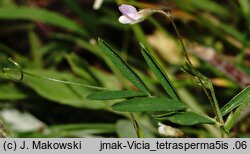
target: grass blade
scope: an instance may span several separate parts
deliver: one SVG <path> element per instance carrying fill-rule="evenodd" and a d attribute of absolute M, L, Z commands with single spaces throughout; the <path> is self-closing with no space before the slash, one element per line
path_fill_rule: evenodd
<path fill-rule="evenodd" d="M 219 4 L 213 1 L 209 0 L 198 0 L 200 1 L 194 0 L 170 0 L 173 2 L 179 7 L 183 10 L 190 11 L 192 12 L 198 10 L 203 10 L 203 11 L 212 13 L 223 16 L 229 16 L 230 14 L 230 13 L 226 8 Z"/>
<path fill-rule="evenodd" d="M 95 75 L 95 71 L 94 73 L 89 66 L 89 64 L 82 58 L 81 58 L 75 54 L 73 53 L 66 55 L 66 58 L 71 68 L 74 73 L 88 81 L 90 81 L 90 83 L 97 83 L 98 85 L 102 85 L 102 83 L 97 79 L 99 78 Z"/>
<path fill-rule="evenodd" d="M 118 90 L 116 91 L 104 91 L 91 94 L 87 96 L 87 99 L 94 100 L 107 100 L 120 99 L 136 97 L 139 97 L 148 96 L 144 93 L 134 91 L 124 90 Z"/>
<path fill-rule="evenodd" d="M 97 133 L 111 133 L 115 131 L 115 125 L 111 124 L 99 123 L 89 124 L 91 123 L 86 123 L 82 124 L 75 124 L 59 125 L 53 125 L 49 127 L 50 130 L 57 131 L 69 131 L 82 130 L 80 131 L 85 130 L 91 130 L 94 134 L 94 132 Z"/>
<path fill-rule="evenodd" d="M 241 104 L 232 115 L 229 116 L 224 126 L 224 127 L 226 131 L 227 132 L 231 131 L 230 130 L 237 121 L 239 116 L 240 116 L 243 110 L 247 107 L 248 103 L 243 103 L 245 104 Z"/>
<path fill-rule="evenodd" d="M 179 100 L 180 100 L 176 91 L 174 87 L 168 77 L 164 72 L 156 61 L 150 53 L 145 49 L 143 45 L 141 45 L 142 47 L 141 51 L 144 57 L 144 58 L 155 75 L 162 85 L 163 87 L 166 91 L 169 96 L 174 99 Z"/>
<path fill-rule="evenodd" d="M 34 63 L 36 67 L 40 67 L 43 66 L 42 63 L 42 56 L 43 56 L 40 49 L 41 49 L 42 45 L 41 47 L 41 42 L 39 36 L 32 30 L 31 29 L 28 33 L 30 45 L 30 52 L 34 61 Z"/>
<path fill-rule="evenodd" d="M 162 111 L 168 111 L 168 112 L 172 111 L 176 111 L 185 109 L 186 107 L 183 103 L 177 100 L 172 99 L 168 98 L 137 98 L 139 99 L 134 99 L 128 100 L 114 104 L 113 106 L 112 104 L 112 108 L 117 111 L 128 112 L 145 112 Z"/>
<path fill-rule="evenodd" d="M 248 104 L 246 103 L 250 102 L 250 87 L 248 87 L 246 88 L 239 93 L 224 106 L 221 109 L 222 116 L 226 115 L 227 114 L 237 107 L 243 104 Z"/>
<path fill-rule="evenodd" d="M 46 138 L 61 137 L 65 138 L 66 137 L 88 137 L 92 135 L 103 134 L 107 134 L 114 133 L 116 132 L 116 128 L 114 124 L 98 123 L 84 123 L 76 124 L 72 123 L 74 124 L 53 125 L 48 127 L 45 127 L 42 131 L 38 132 L 36 129 L 36 131 L 28 132 L 18 132 L 16 136 L 21 138 L 23 137 L 38 138 Z"/>
<path fill-rule="evenodd" d="M 86 81 L 78 79 L 71 75 L 66 73 L 60 73 L 56 71 L 51 70 L 33 69 L 25 69 L 24 72 L 25 73 L 24 78 L 22 82 L 29 87 L 41 97 L 46 99 L 52 101 L 62 104 L 72 106 L 78 108 L 102 109 L 106 108 L 105 107 L 105 104 L 100 103 L 96 101 L 92 101 L 85 99 L 88 94 L 93 93 L 96 91 L 96 90 L 81 86 L 78 84 L 80 86 L 72 86 L 71 82 L 76 84 L 73 85 L 77 85 L 77 83 L 82 83 L 87 85 L 88 83 Z"/>
<path fill-rule="evenodd" d="M 147 94 L 151 94 L 146 86 L 136 73 L 123 61 L 119 55 L 106 44 L 103 40 L 99 39 L 98 42 L 98 43 L 100 47 L 110 59 L 115 65 L 123 74 L 130 82 L 134 84 L 134 86 L 135 86 L 143 92 Z"/>
<path fill-rule="evenodd" d="M 1 7 L 0 10 L 0 19 L 9 20 L 33 20 L 38 21 L 56 26 L 67 29 L 71 31 L 76 32 L 82 34 L 86 34 L 86 32 L 78 25 L 73 21 L 57 13 L 53 12 L 43 9 L 24 7 Z"/>
<path fill-rule="evenodd" d="M 131 119 L 132 117 L 133 126 L 136 132 L 138 138 L 144 138 L 144 134 L 138 123 L 135 118 L 133 114 L 134 113 L 130 113 Z"/>

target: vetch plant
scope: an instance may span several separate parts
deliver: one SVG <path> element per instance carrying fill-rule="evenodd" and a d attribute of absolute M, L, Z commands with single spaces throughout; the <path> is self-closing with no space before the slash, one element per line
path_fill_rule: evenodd
<path fill-rule="evenodd" d="M 118 19 L 121 24 L 134 24 L 139 23 L 147 19 L 151 15 L 155 13 L 160 13 L 167 17 L 171 23 L 181 43 L 183 49 L 183 53 L 185 57 L 186 65 L 183 67 L 186 72 L 194 76 L 198 81 L 207 96 L 213 110 L 215 117 L 210 117 L 203 113 L 198 112 L 189 107 L 186 102 L 181 99 L 175 87 L 172 82 L 161 67 L 156 59 L 143 43 L 141 46 L 141 53 L 151 71 L 162 86 L 166 93 L 165 97 L 155 97 L 152 92 L 145 82 L 140 77 L 120 56 L 117 52 L 112 49 L 106 42 L 99 38 L 97 48 L 104 52 L 106 55 L 123 75 L 128 80 L 137 88 L 137 90 L 125 89 L 114 90 L 70 81 L 36 75 L 33 74 L 21 68 L 18 63 L 9 58 L 9 61 L 17 68 L 9 68 L 7 67 L 2 69 L 2 73 L 10 79 L 20 82 L 24 79 L 28 80 L 27 76 L 43 80 L 65 84 L 69 84 L 73 86 L 79 86 L 97 90 L 86 97 L 90 100 L 119 100 L 119 102 L 114 103 L 111 107 L 113 110 L 121 112 L 128 112 L 133 122 L 138 137 L 144 137 L 144 134 L 133 113 L 144 112 L 148 112 L 159 124 L 159 133 L 164 135 L 178 137 L 184 136 L 183 131 L 164 124 L 166 121 L 183 126 L 188 126 L 202 124 L 211 124 L 217 126 L 221 132 L 222 137 L 226 137 L 242 112 L 250 101 L 250 88 L 249 86 L 239 93 L 222 108 L 219 107 L 213 87 L 213 86 L 209 79 L 196 70 L 193 66 L 188 56 L 184 42 L 177 28 L 170 12 L 165 12 L 161 10 L 152 9 L 148 8 L 137 11 L 137 9 L 130 5 L 123 4 L 118 8 L 122 14 L 120 18 Z"/>
<path fill-rule="evenodd" d="M 111 107 L 115 110 L 125 112 L 154 112 L 154 117 L 160 121 L 169 121 L 181 125 L 211 124 L 217 125 L 221 132 L 222 137 L 226 137 L 241 112 L 250 100 L 250 97 L 243 97 L 246 95 L 250 96 L 249 86 L 236 96 L 221 109 L 219 107 L 213 87 L 213 86 L 209 79 L 195 69 L 188 56 L 186 48 L 178 29 L 177 28 L 170 12 L 165 12 L 161 10 L 149 9 L 143 9 L 138 12 L 134 6 L 122 4 L 119 9 L 122 14 L 119 19 L 119 22 L 123 24 L 135 24 L 144 21 L 146 18 L 154 13 L 160 13 L 167 17 L 171 23 L 181 43 L 186 61 L 185 71 L 194 76 L 203 89 L 210 103 L 215 115 L 215 119 L 192 110 L 181 101 L 173 85 L 167 76 L 154 58 L 143 44 L 141 44 L 142 49 L 141 51 L 144 58 L 151 69 L 166 91 L 168 97 L 164 98 L 157 98 L 150 95 L 144 83 L 120 57 L 111 47 L 106 44 L 103 40 L 99 39 L 99 45 L 111 60 L 124 75 L 129 80 L 142 92 L 147 92 L 144 94 L 149 94 L 147 97 L 139 95 L 134 95 L 130 97 L 124 93 L 124 95 L 119 91 L 109 91 L 97 93 L 88 96 L 89 99 L 95 100 L 95 97 L 98 97 L 98 100 L 101 100 L 101 95 L 106 97 L 110 96 L 110 99 L 117 98 L 116 96 L 123 96 L 119 98 L 127 98 L 127 100 L 117 103 Z M 230 116 L 227 118 L 225 124 L 223 117 L 231 112 Z M 231 111 L 237 108 L 235 112 Z"/>
<path fill-rule="evenodd" d="M 143 9 L 138 12 L 136 10 L 133 6 L 127 5 L 121 5 L 119 8 L 119 9 L 123 14 L 124 15 L 120 17 L 119 20 L 121 23 L 125 24 L 130 23 L 128 24 L 133 24 L 141 22 L 150 15 L 154 13 L 160 13 L 166 16 L 170 21 L 173 26 L 180 41 L 182 46 L 184 55 L 186 58 L 186 66 L 184 69 L 188 72 L 196 77 L 202 87 L 208 98 L 215 114 L 218 122 L 219 122 L 219 125 L 223 125 L 224 123 L 223 119 L 219 110 L 219 106 L 216 98 L 214 92 L 213 87 L 209 80 L 204 76 L 202 74 L 195 70 L 188 56 L 187 51 L 181 36 L 178 29 L 177 28 L 174 21 L 173 20 L 171 15 L 170 12 L 165 12 L 161 10 L 149 9 Z M 149 12 L 151 13 L 146 13 L 142 14 L 142 13 L 139 14 L 139 12 Z M 124 18 L 127 20 L 120 20 L 121 19 L 122 19 Z M 130 20 L 128 19 L 134 19 L 132 20 L 128 21 Z"/>

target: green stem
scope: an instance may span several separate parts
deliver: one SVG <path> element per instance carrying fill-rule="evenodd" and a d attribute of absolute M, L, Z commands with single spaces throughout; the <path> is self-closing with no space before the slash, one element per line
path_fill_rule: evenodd
<path fill-rule="evenodd" d="M 87 88 L 101 90 L 109 90 L 111 89 L 95 86 L 90 85 L 74 82 L 62 80 L 57 79 L 48 77 L 38 76 L 27 72 L 23 72 L 23 74 L 33 77 L 40 79 L 51 81 L 59 83 L 72 85 L 85 87 Z"/>
<path fill-rule="evenodd" d="M 212 97 L 214 103 L 213 103 L 215 110 L 216 115 L 219 122 L 222 127 L 224 124 L 224 120 L 223 120 L 221 112 L 219 106 L 218 102 L 215 95 L 213 85 L 211 84 L 210 90 Z"/>
<path fill-rule="evenodd" d="M 249 103 L 245 103 L 241 105 L 236 109 L 236 110 L 228 119 L 225 124 L 225 126 L 224 126 L 226 131 L 229 132 L 230 130 L 233 126 L 244 109 L 245 109 L 248 104 Z"/>

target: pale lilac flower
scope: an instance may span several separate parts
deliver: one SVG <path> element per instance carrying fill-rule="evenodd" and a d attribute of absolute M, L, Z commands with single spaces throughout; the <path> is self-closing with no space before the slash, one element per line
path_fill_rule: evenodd
<path fill-rule="evenodd" d="M 122 4 L 123 5 L 119 6 L 119 9 L 122 14 L 122 16 L 120 16 L 119 21 L 120 23 L 125 24 L 135 24 L 141 22 L 145 20 L 147 16 L 151 15 L 153 12 L 153 10 L 149 9 L 145 9 L 138 11 L 137 12 L 136 8 L 130 5 Z"/>

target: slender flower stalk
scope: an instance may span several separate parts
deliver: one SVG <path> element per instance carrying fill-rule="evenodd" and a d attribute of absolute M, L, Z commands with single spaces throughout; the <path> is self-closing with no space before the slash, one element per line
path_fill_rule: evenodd
<path fill-rule="evenodd" d="M 170 21 L 172 25 L 173 26 L 179 40 L 180 40 L 182 48 L 183 48 L 183 52 L 186 59 L 188 65 L 191 67 L 192 71 L 201 85 L 202 88 L 208 98 L 209 101 L 216 116 L 218 121 L 219 121 L 219 125 L 223 125 L 224 123 L 224 121 L 221 114 L 217 100 L 214 93 L 212 85 L 210 88 L 213 90 L 208 91 L 207 88 L 204 83 L 202 77 L 195 69 L 192 63 L 189 58 L 188 53 L 187 55 L 187 50 L 185 46 L 184 42 L 180 33 L 174 21 L 170 12 L 165 12 L 161 10 L 156 10 L 154 11 L 162 14 L 166 16 Z"/>

